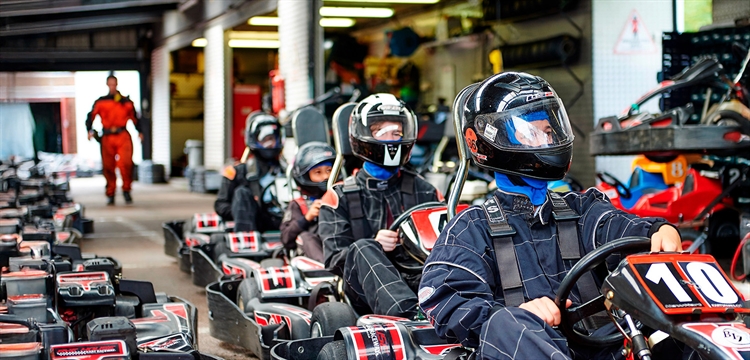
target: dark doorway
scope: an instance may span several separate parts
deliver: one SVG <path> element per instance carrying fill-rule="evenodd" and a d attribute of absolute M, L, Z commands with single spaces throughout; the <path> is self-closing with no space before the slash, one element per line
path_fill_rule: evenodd
<path fill-rule="evenodd" d="M 34 147 L 36 152 L 40 151 L 52 153 L 62 153 L 62 138 L 61 125 L 60 102 L 45 102 L 41 103 L 30 103 L 31 111 L 35 121 L 35 129 L 33 135 Z"/>

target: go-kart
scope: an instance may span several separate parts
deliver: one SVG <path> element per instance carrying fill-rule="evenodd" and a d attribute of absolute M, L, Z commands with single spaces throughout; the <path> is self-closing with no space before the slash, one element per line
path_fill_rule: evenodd
<path fill-rule="evenodd" d="M 192 273 L 193 283 L 198 286 L 204 287 L 218 279 L 223 275 L 241 274 L 243 277 L 259 266 L 259 260 L 272 257 L 282 248 L 278 232 L 267 232 L 262 234 L 256 231 L 252 232 L 233 232 L 233 222 L 224 222 L 216 213 L 194 214 L 190 224 L 190 231 L 184 231 L 185 221 L 171 221 L 163 224 L 165 239 L 164 249 L 166 254 L 178 258 L 180 269 L 185 272 Z"/>
<path fill-rule="evenodd" d="M 263 359 L 270 359 L 270 349 L 280 342 L 309 338 L 311 333 L 320 336 L 331 334 L 337 327 L 354 325 L 357 318 L 350 306 L 344 303 L 326 302 L 344 300 L 341 280 L 325 270 L 324 265 L 304 257 L 293 257 L 288 265 L 281 259 L 267 260 L 246 279 L 235 276 L 227 277 L 207 287 L 210 327 L 211 335 L 223 341 L 250 349 L 255 355 Z M 395 219 L 390 229 L 398 230 L 404 250 L 416 260 L 415 266 L 420 267 L 432 248 L 442 227 L 447 223 L 445 204 L 431 202 L 418 205 L 408 210 Z"/>

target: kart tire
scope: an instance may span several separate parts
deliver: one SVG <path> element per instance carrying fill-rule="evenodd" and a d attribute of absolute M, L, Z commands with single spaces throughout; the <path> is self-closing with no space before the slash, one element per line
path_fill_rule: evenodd
<path fill-rule="evenodd" d="M 317 360 L 343 360 L 347 359 L 347 355 L 346 346 L 343 340 L 338 340 L 336 341 L 330 342 L 324 345 L 320 352 L 318 353 Z"/>
<path fill-rule="evenodd" d="M 704 232 L 691 229 L 683 229 L 678 229 L 682 238 L 682 242 L 683 250 L 687 250 L 697 238 L 701 236 Z M 711 249 L 710 243 L 710 239 L 706 239 L 697 250 L 697 253 L 702 254 L 708 254 Z"/>
<path fill-rule="evenodd" d="M 250 305 L 251 300 L 259 297 L 260 293 L 257 282 L 254 277 L 250 277 L 242 280 L 238 288 L 237 293 L 237 297 L 236 302 L 239 308 L 246 314 L 253 314 L 254 310 L 251 304 Z"/>
<path fill-rule="evenodd" d="M 263 259 L 260 263 L 261 268 L 265 269 L 272 268 L 279 268 L 285 266 L 285 263 L 283 259 L 275 258 L 269 258 L 267 259 Z"/>
<path fill-rule="evenodd" d="M 228 250 L 225 244 L 225 237 L 224 233 L 215 233 L 210 235 L 210 243 L 213 244 L 213 250 L 212 259 L 215 263 L 219 263 L 219 259 L 221 255 L 228 252 Z"/>
<path fill-rule="evenodd" d="M 342 327 L 355 326 L 357 321 L 357 317 L 353 309 L 347 304 L 339 302 L 326 302 L 315 307 L 312 314 L 310 324 L 310 337 L 321 337 L 334 335 L 337 330 Z"/>

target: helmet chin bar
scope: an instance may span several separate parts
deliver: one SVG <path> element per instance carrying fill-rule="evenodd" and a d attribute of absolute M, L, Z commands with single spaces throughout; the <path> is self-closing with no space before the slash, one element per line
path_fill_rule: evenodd
<path fill-rule="evenodd" d="M 453 186 L 449 192 L 447 212 L 447 217 L 448 221 L 456 215 L 456 208 L 466 179 L 468 175 L 468 169 L 470 158 L 469 151 L 464 139 L 460 134 L 464 134 L 461 124 L 462 108 L 461 104 L 463 104 L 465 99 L 469 93 L 479 86 L 479 83 L 475 83 L 466 87 L 459 92 L 453 103 L 453 120 L 457 146 L 458 146 L 459 162 L 455 180 Z"/>

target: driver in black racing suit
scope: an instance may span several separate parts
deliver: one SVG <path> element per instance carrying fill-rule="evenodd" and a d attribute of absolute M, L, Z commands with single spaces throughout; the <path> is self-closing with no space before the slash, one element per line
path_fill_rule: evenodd
<path fill-rule="evenodd" d="M 271 203 L 270 192 L 263 193 L 263 189 L 273 182 L 278 175 L 283 173 L 283 168 L 279 159 L 284 140 L 283 128 L 276 117 L 258 110 L 248 115 L 245 132 L 245 142 L 251 152 L 245 163 L 226 167 L 223 172 L 222 183 L 214 207 L 215 211 L 225 221 L 235 221 L 235 226 L 234 230 L 238 232 L 247 231 L 258 231 L 262 232 L 278 230 L 282 219 L 283 209 L 278 209 L 277 213 L 271 213 L 264 204 Z"/>
<path fill-rule="evenodd" d="M 462 135 L 476 165 L 495 172 L 498 189 L 483 206 L 473 206 L 454 217 L 443 230 L 425 264 L 419 291 L 419 304 L 440 336 L 476 349 L 477 359 L 622 359 L 621 347 L 597 349 L 570 344 L 554 327 L 561 322 L 561 314 L 553 300 L 561 282 L 577 259 L 606 242 L 627 236 L 651 237 L 652 251 L 675 251 L 681 248 L 681 238 L 675 227 L 658 218 L 640 218 L 614 208 L 605 195 L 593 188 L 583 193 L 571 192 L 560 195 L 547 190 L 547 181 L 563 178 L 571 164 L 573 136 L 567 114 L 559 97 L 544 79 L 529 74 L 507 72 L 492 76 L 469 92 L 462 106 Z M 593 277 L 585 275 L 569 295 L 572 301 L 578 304 L 596 297 L 599 288 Z M 616 331 L 611 324 L 593 331 Z"/>
<path fill-rule="evenodd" d="M 400 167 L 408 161 L 412 146 L 416 140 L 417 124 L 414 114 L 400 101 L 390 94 L 374 94 L 358 103 L 352 113 L 350 120 L 350 140 L 354 154 L 365 161 L 363 169 L 340 184 L 336 185 L 323 196 L 319 217 L 318 233 L 323 243 L 326 267 L 345 279 L 345 292 L 351 301 L 354 308 L 360 314 L 371 313 L 412 318 L 418 314 L 416 291 L 422 271 L 410 271 L 397 268 L 398 264 L 410 264 L 417 269 L 421 268 L 421 264 L 414 264 L 398 242 L 397 232 L 388 229 L 396 218 L 410 208 L 418 204 L 433 201 L 443 201 L 442 194 L 421 177 Z"/>

